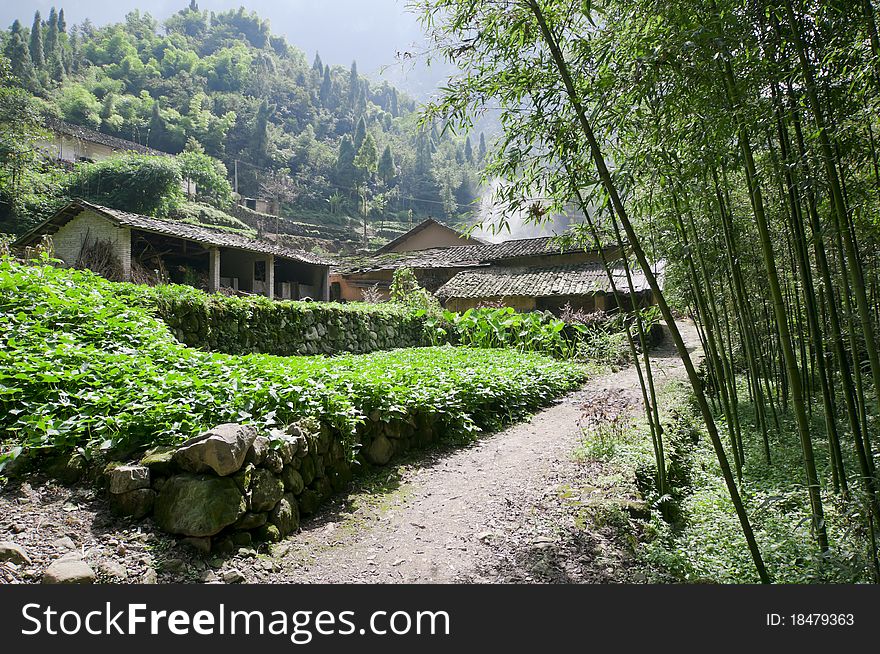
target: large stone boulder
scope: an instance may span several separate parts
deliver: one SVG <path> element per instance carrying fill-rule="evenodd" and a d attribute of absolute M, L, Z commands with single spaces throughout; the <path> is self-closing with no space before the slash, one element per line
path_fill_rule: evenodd
<path fill-rule="evenodd" d="M 11 562 L 17 565 L 28 565 L 31 563 L 31 559 L 22 547 L 10 541 L 0 541 L 0 562 L 7 561 Z"/>
<path fill-rule="evenodd" d="M 297 502 L 301 514 L 310 515 L 316 512 L 321 502 L 321 497 L 317 492 L 311 489 L 306 489 L 300 495 Z"/>
<path fill-rule="evenodd" d="M 262 468 L 256 470 L 251 483 L 250 500 L 250 510 L 255 513 L 267 511 L 271 510 L 278 502 L 282 497 L 284 490 L 283 482 L 270 471 Z"/>
<path fill-rule="evenodd" d="M 246 530 L 255 529 L 264 525 L 267 521 L 268 516 L 267 513 L 251 513 L 249 512 L 242 515 L 235 524 L 235 529 Z"/>
<path fill-rule="evenodd" d="M 224 528 L 236 522 L 247 508 L 245 498 L 232 478 L 207 475 L 181 474 L 168 479 L 155 501 L 154 518 L 159 526 L 167 532 L 194 537 L 214 536 Z"/>
<path fill-rule="evenodd" d="M 256 431 L 253 427 L 231 423 L 221 425 L 187 441 L 174 453 L 174 461 L 181 468 L 189 472 L 200 473 L 212 471 L 218 475 L 225 476 L 235 473 L 242 467 L 248 452 L 257 437 Z"/>
<path fill-rule="evenodd" d="M 305 484 L 303 479 L 299 472 L 290 465 L 284 467 L 281 477 L 284 484 L 285 491 L 291 492 L 295 495 L 299 494 L 303 491 Z"/>
<path fill-rule="evenodd" d="M 136 490 L 150 488 L 150 469 L 145 466 L 123 465 L 114 468 L 108 471 L 109 485 L 110 494 L 121 494 Z"/>
<path fill-rule="evenodd" d="M 140 488 L 126 492 L 110 495 L 110 506 L 111 510 L 115 515 L 131 517 L 135 519 L 140 519 L 148 515 L 153 508 L 156 492 L 149 488 Z"/>
<path fill-rule="evenodd" d="M 306 456 L 301 459 L 301 463 L 299 471 L 301 477 L 303 481 L 304 486 L 308 486 L 314 480 L 316 473 L 315 460 L 310 456 Z"/>
<path fill-rule="evenodd" d="M 363 450 L 364 457 L 372 464 L 377 465 L 386 465 L 390 460 L 393 453 L 393 446 L 390 440 L 385 435 L 379 435 L 373 439 L 369 446 Z"/>
<path fill-rule="evenodd" d="M 174 470 L 174 464 L 173 459 L 176 448 L 165 446 L 160 446 L 148 450 L 140 462 L 140 465 L 149 468 L 154 475 L 164 476 L 173 474 Z"/>
<path fill-rule="evenodd" d="M 254 440 L 246 456 L 246 461 L 257 466 L 261 465 L 265 460 L 270 448 L 270 440 L 265 436 L 259 435 Z"/>

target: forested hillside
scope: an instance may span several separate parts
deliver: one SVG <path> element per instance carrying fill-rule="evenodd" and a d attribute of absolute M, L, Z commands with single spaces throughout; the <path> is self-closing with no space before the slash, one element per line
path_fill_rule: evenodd
<path fill-rule="evenodd" d="M 279 199 L 285 216 L 344 224 L 343 215 L 408 223 L 428 214 L 457 221 L 477 195 L 478 165 L 486 150 L 484 136 L 472 139 L 443 132 L 440 125 L 420 127 L 414 101 L 386 83 L 376 84 L 358 74 L 356 61 L 350 67 L 325 64 L 317 53 L 311 63 L 304 53 L 270 30 L 269 22 L 243 9 L 221 13 L 202 11 L 194 1 L 161 24 L 147 13 L 130 12 L 123 23 L 97 28 L 88 19 L 80 25 L 67 25 L 62 8 L 44 17 L 37 13 L 29 27 L 18 20 L 2 34 L 2 52 L 10 63 L 13 83 L 33 95 L 33 111 L 168 152 L 201 151 L 223 162 L 242 196 Z M 29 170 L 21 170 L 19 177 L 3 172 L 3 200 L 10 204 L 14 193 L 26 194 L 54 184 L 44 179 L 21 185 Z M 23 203 L 45 213 L 39 197 Z"/>

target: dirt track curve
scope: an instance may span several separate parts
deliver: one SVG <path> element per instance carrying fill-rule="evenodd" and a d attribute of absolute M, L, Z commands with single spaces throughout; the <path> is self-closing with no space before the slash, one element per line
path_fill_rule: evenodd
<path fill-rule="evenodd" d="M 332 583 L 339 582 L 394 583 L 423 582 L 591 582 L 620 580 L 626 554 L 599 533 L 583 533 L 571 526 L 572 515 L 564 507 L 565 488 L 583 488 L 593 474 L 602 475 L 601 466 L 577 461 L 573 454 L 582 439 L 579 423 L 581 407 L 590 396 L 601 393 L 624 396 L 634 411 L 640 409 L 641 395 L 634 367 L 592 379 L 585 386 L 527 421 L 480 440 L 475 446 L 448 453 L 404 471 L 398 487 L 377 507 L 368 505 L 351 513 L 352 502 L 332 508 L 305 524 L 302 532 L 288 541 L 290 548 L 280 559 L 281 569 L 271 576 L 280 581 Z M 657 384 L 684 377 L 684 368 L 668 336 L 651 357 Z M 697 333 L 691 323 L 679 323 L 686 343 L 693 355 L 700 351 Z"/>

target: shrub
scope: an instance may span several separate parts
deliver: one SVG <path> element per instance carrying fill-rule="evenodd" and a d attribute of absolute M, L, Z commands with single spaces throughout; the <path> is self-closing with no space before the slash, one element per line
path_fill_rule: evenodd
<path fill-rule="evenodd" d="M 207 202 L 219 208 L 228 207 L 232 202 L 232 187 L 228 180 L 228 173 L 223 163 L 203 153 L 192 151 L 187 151 L 179 154 L 176 158 L 183 179 L 190 180 L 196 184 L 196 199 L 203 202 Z"/>
<path fill-rule="evenodd" d="M 77 197 L 130 212 L 163 217 L 182 201 L 183 195 L 181 187 L 182 179 L 180 168 L 173 157 L 124 154 L 98 162 L 79 165 L 67 183 L 63 195 Z"/>
<path fill-rule="evenodd" d="M 432 293 L 421 287 L 413 271 L 408 268 L 399 268 L 394 272 L 390 289 L 391 301 L 411 309 L 423 312 L 430 315 L 439 315 L 443 312 L 439 302 Z"/>

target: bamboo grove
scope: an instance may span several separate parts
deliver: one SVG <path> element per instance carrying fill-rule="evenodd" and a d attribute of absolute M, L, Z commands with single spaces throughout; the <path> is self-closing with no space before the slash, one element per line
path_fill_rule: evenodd
<path fill-rule="evenodd" d="M 877 467 L 880 409 L 880 120 L 880 39 L 872 0 L 584 0 L 422 0 L 415 3 L 438 51 L 462 69 L 427 112 L 464 127 L 476 112 L 496 112 L 505 132 L 486 175 L 509 178 L 504 200 L 529 209 L 537 222 L 551 209 L 575 202 L 589 217 L 579 233 L 589 243 L 613 237 L 630 253 L 628 264 L 645 273 L 681 355 L 760 580 L 771 581 L 740 495 L 748 445 L 757 444 L 768 466 L 779 456 L 781 430 L 796 432 L 802 475 L 789 481 L 809 498 L 811 533 L 818 553 L 833 551 L 824 515 L 829 502 L 844 503 L 863 528 L 876 580 L 880 580 L 876 541 L 880 518 Z M 665 471 L 663 435 L 648 358 L 638 367 L 657 458 L 658 486 L 662 491 Z M 706 355 L 703 371 L 695 369 L 675 324 L 674 308 L 695 318 Z M 651 262 L 668 261 L 666 291 L 661 293 Z M 756 428 L 744 423 L 745 406 L 752 407 Z"/>

